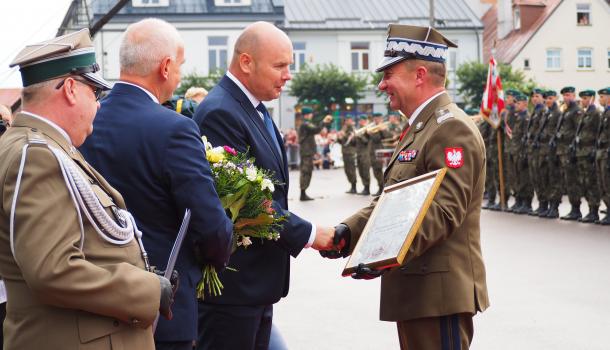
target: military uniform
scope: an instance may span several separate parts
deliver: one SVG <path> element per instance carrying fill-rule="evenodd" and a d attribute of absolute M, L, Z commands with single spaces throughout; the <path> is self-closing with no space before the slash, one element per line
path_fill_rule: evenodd
<path fill-rule="evenodd" d="M 491 125 L 483 119 L 481 119 L 478 124 L 478 128 L 480 132 L 486 148 L 486 168 L 485 191 L 487 195 L 488 202 L 481 207 L 484 209 L 489 209 L 495 205 L 496 194 L 497 190 L 496 183 L 496 173 L 493 164 L 497 160 L 497 155 L 494 155 L 494 148 L 497 154 L 497 147 L 494 147 L 491 143 L 491 134 L 495 131 Z"/>
<path fill-rule="evenodd" d="M 539 149 L 538 160 L 540 171 L 540 187 L 541 197 L 547 198 L 549 205 L 547 213 L 539 213 L 540 217 L 556 218 L 559 216 L 558 209 L 561 200 L 563 188 L 563 183 L 560 176 L 561 172 L 559 159 L 556 153 L 555 135 L 561 114 L 558 106 L 555 102 L 544 114 L 542 123 L 536 139 Z"/>
<path fill-rule="evenodd" d="M 513 159 L 512 162 L 515 166 L 514 173 L 517 177 L 516 182 L 516 205 L 511 208 L 514 213 L 523 214 L 527 213 L 531 208 L 531 202 L 533 195 L 533 190 L 531 186 L 528 169 L 526 144 L 527 130 L 527 126 L 529 119 L 527 110 L 515 113 L 515 122 L 512 131 L 512 137 L 510 145 L 510 155 Z"/>
<path fill-rule="evenodd" d="M 358 172 L 364 187 L 363 191 L 358 194 L 366 195 L 370 194 L 370 174 L 371 162 L 369 150 L 368 146 L 369 142 L 369 135 L 364 132 L 354 137 L 354 139 L 356 146 Z"/>
<path fill-rule="evenodd" d="M 313 156 L 315 155 L 317 147 L 315 140 L 315 135 L 319 133 L 325 127 L 329 127 L 331 123 L 325 123 L 321 122 L 317 125 L 310 120 L 303 119 L 298 131 L 299 148 L 301 164 L 300 165 L 300 180 L 301 198 L 310 185 L 313 168 Z"/>
<path fill-rule="evenodd" d="M 373 174 L 378 184 L 378 191 L 376 195 L 380 195 L 383 188 L 383 162 L 379 159 L 377 159 L 376 150 L 385 149 L 381 140 L 393 137 L 389 130 L 383 128 L 377 131 L 369 133 L 369 157 L 373 171 Z"/>
<path fill-rule="evenodd" d="M 472 317 L 476 312 L 485 310 L 489 304 L 486 286 L 485 270 L 480 247 L 480 213 L 485 183 L 485 146 L 474 122 L 453 103 L 445 91 L 427 99 L 419 112 L 411 116 L 411 124 L 397 146 L 384 174 L 385 186 L 390 185 L 442 168 L 448 168 L 445 177 L 410 247 L 402 266 L 387 270 L 382 277 L 380 315 L 381 320 L 397 322 L 399 338 L 401 349 L 438 349 L 452 341 L 459 348 L 468 348 L 472 338 Z M 386 54 L 378 71 L 382 70 L 405 59 L 442 60 L 432 54 L 435 50 L 424 50 L 422 54 L 406 52 L 412 39 L 424 47 L 429 42 L 452 47 L 456 46 L 435 30 L 424 27 L 390 24 Z M 354 248 L 377 202 L 378 196 L 369 206 L 343 221 L 351 232 L 350 250 Z"/>
<path fill-rule="evenodd" d="M 338 137 L 338 141 L 342 146 L 342 155 L 344 166 L 344 171 L 347 178 L 351 186 L 350 190 L 348 190 L 348 193 L 356 193 L 356 184 L 357 180 L 356 173 L 356 148 L 353 133 L 355 129 L 353 125 L 349 125 L 345 124 L 341 130 L 342 136 Z"/>
<path fill-rule="evenodd" d="M 610 164 L 609 160 L 610 150 L 610 104 L 608 100 L 606 100 L 606 104 L 598 126 L 597 134 L 596 155 L 596 165 L 598 181 L 599 185 L 598 186 L 601 193 L 601 197 L 605 204 L 607 209 L 607 213 L 605 217 L 597 223 L 605 225 L 610 225 Z M 606 88 L 598 91 L 599 95 L 606 95 L 606 99 L 608 99 L 610 95 L 610 88 Z"/>
<path fill-rule="evenodd" d="M 543 118 L 546 111 L 545 107 L 543 103 L 540 103 L 535 106 L 528 122 L 526 138 L 527 156 L 529 178 L 532 189 L 538 199 L 539 205 L 536 211 L 530 210 L 528 214 L 533 215 L 537 215 L 548 210 L 548 199 L 545 192 L 541 190 L 542 185 L 540 172 L 542 172 L 539 153 L 539 141 L 536 140 L 541 127 L 543 124 Z"/>
<path fill-rule="evenodd" d="M 511 209 L 506 208 L 508 212 L 520 205 L 520 200 L 517 196 L 518 180 L 518 175 L 516 171 L 517 164 L 516 163 L 516 157 L 514 153 L 514 138 L 512 132 L 517 119 L 517 113 L 514 105 L 508 105 L 503 114 L 505 135 L 508 137 L 504 143 L 504 149 L 506 156 L 506 161 L 505 165 L 507 177 L 506 181 L 511 195 L 515 197 L 515 203 Z"/>
<path fill-rule="evenodd" d="M 600 191 L 598 186 L 597 173 L 595 166 L 595 162 L 596 154 L 595 150 L 596 138 L 600 120 L 600 115 L 593 101 L 584 113 L 580 119 L 575 140 L 579 179 L 579 183 L 582 187 L 581 191 L 588 203 L 589 209 L 589 214 L 578 221 L 590 223 L 599 220 Z"/>

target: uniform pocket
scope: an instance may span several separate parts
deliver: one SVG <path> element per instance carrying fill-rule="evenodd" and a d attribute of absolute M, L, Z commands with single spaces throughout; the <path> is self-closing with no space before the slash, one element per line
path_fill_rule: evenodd
<path fill-rule="evenodd" d="M 110 335 L 123 330 L 129 326 L 122 322 L 111 318 L 84 312 L 80 312 L 77 317 L 79 337 L 82 344 L 97 343 L 110 345 Z M 93 347 L 94 350 L 97 347 Z"/>
<path fill-rule="evenodd" d="M 437 258 L 420 261 L 414 261 L 400 267 L 401 273 L 407 275 L 424 275 L 432 273 L 445 272 L 450 272 L 449 256 L 442 256 Z"/>

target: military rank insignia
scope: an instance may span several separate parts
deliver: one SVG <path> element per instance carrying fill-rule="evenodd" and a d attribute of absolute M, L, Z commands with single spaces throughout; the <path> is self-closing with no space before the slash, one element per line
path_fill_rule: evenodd
<path fill-rule="evenodd" d="M 447 147 L 449 148 L 445 148 L 445 164 L 450 168 L 458 168 L 462 167 L 464 163 L 463 154 L 463 148 L 459 147 Z"/>
<path fill-rule="evenodd" d="M 399 162 L 409 162 L 414 161 L 418 153 L 418 150 L 404 150 L 399 153 L 398 158 L 397 158 Z"/>

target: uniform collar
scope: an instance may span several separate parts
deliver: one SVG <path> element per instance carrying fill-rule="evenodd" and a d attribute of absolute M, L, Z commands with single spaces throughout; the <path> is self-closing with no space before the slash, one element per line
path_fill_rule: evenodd
<path fill-rule="evenodd" d="M 242 82 L 229 71 L 228 71 L 225 73 L 228 78 L 235 83 L 240 90 L 244 93 L 255 109 L 262 102 L 256 98 L 242 83 Z"/>
<path fill-rule="evenodd" d="M 433 100 L 437 97 L 446 92 L 444 90 L 432 96 L 425 101 L 419 106 L 417 108 L 413 113 L 408 120 L 410 127 L 414 123 L 416 119 L 425 107 Z"/>
<path fill-rule="evenodd" d="M 33 124 L 42 124 L 40 125 L 34 125 L 34 128 L 42 130 L 44 133 L 58 143 L 60 143 L 59 141 L 62 137 L 68 144 L 68 145 L 72 146 L 72 142 L 71 139 L 65 130 L 64 130 L 55 123 L 43 117 L 33 113 L 23 110 L 20 113 L 20 115 L 29 117 L 38 122 Z M 27 117 L 23 124 L 21 121 L 21 117 L 18 122 L 17 117 L 16 120 L 13 124 L 13 126 L 28 126 L 26 124 L 32 124 L 27 122 Z M 58 133 L 60 137 L 56 134 Z"/>

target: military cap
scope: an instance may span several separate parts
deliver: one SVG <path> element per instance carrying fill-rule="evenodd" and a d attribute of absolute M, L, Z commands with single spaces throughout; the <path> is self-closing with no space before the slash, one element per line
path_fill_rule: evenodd
<path fill-rule="evenodd" d="M 354 118 L 353 114 L 349 113 L 348 112 L 345 116 L 345 119 L 352 119 Z"/>
<path fill-rule="evenodd" d="M 382 117 L 384 116 L 383 113 L 378 112 L 374 112 L 376 113 L 373 113 L 373 117 Z"/>
<path fill-rule="evenodd" d="M 595 95 L 595 91 L 590 89 L 588 89 L 579 92 L 579 97 L 585 97 L 583 96 L 594 97 Z"/>
<path fill-rule="evenodd" d="M 598 89 L 598 94 L 601 95 L 610 95 L 610 87 L 605 87 L 607 88 L 603 88 L 599 90 Z"/>
<path fill-rule="evenodd" d="M 509 95 L 515 97 L 520 93 L 517 90 L 513 89 L 509 89 L 506 91 L 506 95 Z"/>
<path fill-rule="evenodd" d="M 532 91 L 532 95 L 535 94 L 541 94 L 541 95 L 545 92 L 540 88 L 534 88 Z"/>
<path fill-rule="evenodd" d="M 527 101 L 528 99 L 527 95 L 520 93 L 516 96 L 515 97 L 516 101 Z"/>
<path fill-rule="evenodd" d="M 384 57 L 375 72 L 380 72 L 397 63 L 407 59 L 418 59 L 443 63 L 446 61 L 449 47 L 456 47 L 458 46 L 445 37 L 439 32 L 431 27 L 425 27 L 397 24 L 389 24 Z"/>
<path fill-rule="evenodd" d="M 546 98 L 550 96 L 557 96 L 557 92 L 553 90 L 546 90 L 545 92 L 544 90 L 543 97 Z"/>
<path fill-rule="evenodd" d="M 398 116 L 400 116 L 399 112 L 395 111 L 391 111 L 387 114 L 389 115 Z"/>
<path fill-rule="evenodd" d="M 301 111 L 303 115 L 304 114 L 308 114 L 313 113 L 313 109 L 309 107 L 302 107 Z"/>
<path fill-rule="evenodd" d="M 96 73 L 100 66 L 96 63 L 94 47 L 89 34 L 89 30 L 85 29 L 36 44 L 26 46 L 14 59 L 9 66 L 19 66 L 23 85 L 25 87 L 60 77 L 71 75 L 80 75 L 97 87 L 108 90 L 112 86 Z"/>
<path fill-rule="evenodd" d="M 569 86 L 562 88 L 560 91 L 561 94 L 568 93 L 573 93 L 575 92 L 575 88 L 572 86 Z"/>
<path fill-rule="evenodd" d="M 360 120 L 367 119 L 368 119 L 368 116 L 365 114 L 361 114 L 360 116 L 359 114 L 359 118 Z"/>

